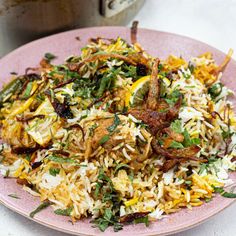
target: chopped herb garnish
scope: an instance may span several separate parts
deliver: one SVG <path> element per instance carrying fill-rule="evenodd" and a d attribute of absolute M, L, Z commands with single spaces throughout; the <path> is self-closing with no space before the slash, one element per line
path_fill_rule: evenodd
<path fill-rule="evenodd" d="M 201 140 L 199 138 L 195 138 L 191 139 L 189 134 L 187 130 L 185 128 L 183 134 L 184 135 L 184 139 L 183 143 L 184 147 L 188 147 L 192 145 L 199 145 Z"/>
<path fill-rule="evenodd" d="M 107 128 L 107 129 L 109 133 L 113 133 L 117 127 L 121 122 L 117 114 L 115 114 L 114 117 L 114 121 L 112 125 Z"/>
<path fill-rule="evenodd" d="M 103 232 L 105 231 L 107 227 L 112 226 L 113 226 L 115 232 L 121 229 L 122 229 L 122 224 L 120 224 L 118 219 L 121 202 L 120 197 L 118 193 L 114 188 L 113 184 L 110 178 L 105 174 L 103 169 L 100 169 L 98 176 L 98 179 L 94 193 L 95 197 L 101 196 L 102 198 L 102 203 L 107 203 L 105 204 L 111 206 L 109 207 L 105 207 L 104 210 L 104 214 L 98 218 L 97 218 L 92 221 L 95 225 L 97 227 Z"/>
<path fill-rule="evenodd" d="M 20 199 L 19 195 L 18 197 L 17 194 L 9 194 L 8 196 L 12 198 L 19 199 Z"/>
<path fill-rule="evenodd" d="M 87 167 L 87 165 L 85 165 L 77 163 L 77 161 L 73 159 L 69 158 L 64 158 L 59 156 L 51 155 L 52 156 L 47 156 L 47 160 L 48 159 L 54 162 L 63 164 L 64 163 L 74 163 L 78 166 L 85 167 Z"/>
<path fill-rule="evenodd" d="M 192 146 L 193 145 L 200 145 L 200 139 L 198 138 L 195 138 L 191 139 Z"/>
<path fill-rule="evenodd" d="M 201 175 L 206 169 L 207 168 L 207 164 L 206 163 L 202 163 L 200 166 L 199 175 Z"/>
<path fill-rule="evenodd" d="M 53 204 L 49 201 L 45 201 L 39 205 L 35 210 L 31 212 L 29 216 L 32 218 L 38 213 L 43 210 L 47 208 L 49 206 Z"/>
<path fill-rule="evenodd" d="M 129 165 L 121 163 L 122 164 L 118 164 L 115 169 L 114 172 L 115 173 L 119 172 L 118 171 L 118 170 L 126 168 L 131 168 Z"/>
<path fill-rule="evenodd" d="M 180 149 L 184 148 L 183 144 L 179 142 L 175 141 L 172 141 L 170 145 L 170 148 L 173 148 Z"/>
<path fill-rule="evenodd" d="M 94 132 L 97 127 L 98 127 L 98 123 L 97 125 L 96 123 L 92 125 L 89 129 L 89 135 L 90 137 L 94 135 Z"/>
<path fill-rule="evenodd" d="M 99 144 L 102 145 L 108 141 L 110 137 L 109 135 L 105 135 L 99 140 Z"/>
<path fill-rule="evenodd" d="M 45 53 L 44 58 L 48 61 L 50 62 L 52 60 L 56 58 L 57 57 L 53 54 L 48 52 L 49 53 Z"/>
<path fill-rule="evenodd" d="M 173 121 L 170 126 L 172 130 L 176 133 L 182 133 L 182 125 L 181 121 L 177 119 L 178 120 Z"/>
<path fill-rule="evenodd" d="M 60 163 L 73 163 L 77 162 L 73 159 L 60 157 L 61 156 L 50 155 L 52 156 L 48 156 L 47 159 L 48 159 L 55 162 Z"/>
<path fill-rule="evenodd" d="M 225 131 L 221 126 L 222 134 L 222 138 L 225 140 L 229 138 L 231 138 L 232 134 L 233 136 L 233 132 L 231 132 L 231 130 L 229 128 Z"/>
<path fill-rule="evenodd" d="M 213 200 L 211 199 L 213 198 L 205 198 L 205 202 L 208 203 Z"/>
<path fill-rule="evenodd" d="M 182 95 L 180 91 L 176 89 L 177 90 L 175 90 L 170 94 L 168 94 L 166 98 L 164 98 L 167 103 L 172 106 L 176 103 L 181 95 Z"/>
<path fill-rule="evenodd" d="M 31 155 L 30 154 L 26 154 L 25 158 L 29 163 L 31 160 Z"/>
<path fill-rule="evenodd" d="M 208 158 L 208 163 L 210 164 L 216 162 L 218 160 L 217 155 L 213 156 L 212 156 Z"/>
<path fill-rule="evenodd" d="M 191 180 L 187 180 L 186 179 L 185 184 L 190 185 L 192 185 L 192 181 Z"/>
<path fill-rule="evenodd" d="M 236 198 L 236 193 L 224 192 L 221 194 L 223 197 L 230 198 Z"/>
<path fill-rule="evenodd" d="M 147 228 L 149 225 L 149 221 L 148 216 L 146 216 L 144 217 L 135 219 L 134 222 L 135 224 L 144 223 L 146 226 Z"/>
<path fill-rule="evenodd" d="M 69 207 L 71 208 L 63 209 L 58 209 L 54 211 L 55 214 L 65 216 L 70 216 L 73 209 L 73 207 Z"/>
<path fill-rule="evenodd" d="M 92 223 L 96 224 L 95 225 L 95 227 L 98 227 L 103 233 L 109 226 L 113 226 L 115 233 L 123 228 L 123 225 L 119 223 L 117 217 L 115 216 L 110 208 L 105 208 L 104 215 L 98 218 L 93 220 Z"/>
<path fill-rule="evenodd" d="M 224 187 L 217 187 L 213 186 L 213 188 L 216 193 L 220 193 L 223 197 L 230 198 L 236 198 L 236 193 L 231 192 L 227 192 L 222 188 Z"/>
<path fill-rule="evenodd" d="M 51 168 L 50 167 L 49 172 L 52 176 L 56 176 L 58 173 L 59 175 L 60 169 L 58 168 Z"/>
<path fill-rule="evenodd" d="M 193 64 L 190 62 L 189 61 L 188 68 L 192 75 L 192 73 L 193 73 L 195 68 Z"/>
<path fill-rule="evenodd" d="M 96 97 L 101 97 L 105 91 L 110 90 L 114 87 L 115 81 L 116 78 L 119 73 L 120 73 L 121 69 L 122 68 L 114 69 L 114 68 L 110 70 L 108 74 L 106 74 L 101 78 L 99 87 L 96 95 L 98 96 Z"/>
<path fill-rule="evenodd" d="M 134 172 L 135 171 L 131 170 L 129 176 L 128 177 L 133 184 L 134 176 Z"/>

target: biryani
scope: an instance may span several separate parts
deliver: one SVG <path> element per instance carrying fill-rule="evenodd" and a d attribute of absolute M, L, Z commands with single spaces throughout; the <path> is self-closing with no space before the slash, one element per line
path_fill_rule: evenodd
<path fill-rule="evenodd" d="M 172 54 L 166 59 L 160 59 L 152 56 L 143 50 L 134 37 L 131 45 L 120 37 L 116 39 L 95 38 L 89 41 L 88 45 L 81 49 L 81 54 L 67 57 L 63 64 L 53 65 L 54 55 L 47 53 L 38 68 L 28 68 L 23 76 L 13 75 L 11 82 L 4 87 L 0 93 L 0 118 L 2 143 L 0 147 L 0 172 L 7 178 L 15 178 L 25 191 L 40 198 L 41 204 L 37 209 L 32 209 L 31 216 L 50 205 L 57 215 L 69 216 L 72 222 L 91 217 L 91 225 L 98 227 L 102 232 L 111 225 L 116 232 L 128 223 L 148 223 L 185 208 L 191 209 L 210 201 L 218 191 L 223 197 L 235 197 L 234 193 L 225 191 L 224 187 L 233 183 L 229 176 L 229 172 L 235 171 L 236 161 L 236 118 L 233 111 L 233 105 L 228 98 L 234 93 L 221 82 L 222 73 L 231 57 L 231 50 L 223 62 L 218 66 L 209 52 L 187 61 Z"/>

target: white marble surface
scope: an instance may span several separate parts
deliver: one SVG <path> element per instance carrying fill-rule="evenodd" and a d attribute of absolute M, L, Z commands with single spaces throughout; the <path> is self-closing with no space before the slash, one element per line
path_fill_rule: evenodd
<path fill-rule="evenodd" d="M 147 0 L 143 8 L 134 19 L 140 20 L 140 27 L 172 32 L 188 36 L 200 40 L 218 48 L 226 52 L 230 47 L 235 49 L 234 59 L 236 55 L 236 0 L 197 0 L 193 1 L 189 0 Z M 61 233 L 47 228 L 31 221 L 15 213 L 0 205 L 0 236 L 67 236 L 67 234 Z M 175 235 L 176 236 L 232 236 L 236 235 L 236 226 L 235 222 L 236 216 L 236 204 L 234 204 L 205 223 L 192 229 Z"/>

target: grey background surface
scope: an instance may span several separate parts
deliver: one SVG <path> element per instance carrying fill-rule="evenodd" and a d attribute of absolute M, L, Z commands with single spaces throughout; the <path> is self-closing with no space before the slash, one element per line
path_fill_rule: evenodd
<path fill-rule="evenodd" d="M 225 52 L 227 52 L 229 48 L 233 48 L 235 51 L 234 57 L 236 60 L 236 0 L 198 0 L 194 1 L 188 0 L 147 0 L 143 8 L 135 18 L 140 21 L 140 27 L 165 31 L 185 35 L 207 43 Z M 67 234 L 61 233 L 47 228 L 31 221 L 15 213 L 0 205 L 0 236 L 67 236 Z M 227 208 L 227 209 L 210 219 L 205 223 L 192 229 L 175 235 L 176 236 L 232 236 L 236 235 L 236 226 L 235 222 L 236 216 L 236 203 Z"/>

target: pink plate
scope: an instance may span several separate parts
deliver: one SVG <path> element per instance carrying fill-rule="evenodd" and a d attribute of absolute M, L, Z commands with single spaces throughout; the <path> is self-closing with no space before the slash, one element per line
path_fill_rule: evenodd
<path fill-rule="evenodd" d="M 230 205 L 234 200 L 217 196 L 214 200 L 200 207 L 196 207 L 191 211 L 186 209 L 165 218 L 146 227 L 142 224 L 125 226 L 122 232 L 114 233 L 111 227 L 105 233 L 101 233 L 98 229 L 92 227 L 88 220 L 83 220 L 79 221 L 73 225 L 69 222 L 67 217 L 58 216 L 54 214 L 51 208 L 46 209 L 35 216 L 34 221 L 57 230 L 76 235 L 126 235 L 165 235 L 182 231 L 195 226 L 201 223 Z M 10 78 L 10 72 L 24 73 L 25 68 L 37 66 L 40 60 L 46 52 L 50 52 L 58 56 L 55 63 L 63 62 L 64 58 L 72 54 L 78 54 L 81 47 L 85 46 L 89 38 L 98 36 L 111 38 L 115 38 L 119 36 L 129 41 L 130 37 L 130 32 L 128 28 L 120 27 L 97 27 L 95 28 L 88 28 L 76 30 L 58 34 L 35 41 L 19 48 L 9 54 L 0 60 L 0 86 Z M 138 42 L 152 55 L 164 58 L 171 54 L 184 57 L 188 59 L 192 56 L 196 56 L 208 51 L 212 52 L 218 63 L 224 59 L 225 54 L 214 48 L 201 42 L 185 37 L 173 34 L 144 29 L 139 29 L 138 34 Z M 29 218 L 29 213 L 39 205 L 39 199 L 30 195 L 22 190 L 21 186 L 17 185 L 15 179 L 4 179 L 0 176 L 0 201 L 6 206 L 24 216 Z M 223 82 L 230 88 L 236 92 L 235 82 L 236 68 L 236 62 L 231 60 L 223 76 Z M 7 196 L 15 192 L 21 199 L 15 199 Z M 236 172 L 231 176 L 236 181 Z M 232 100 L 236 105 L 236 98 Z M 80 42 L 75 38 L 79 36 Z"/>

